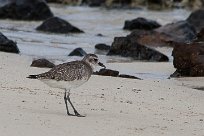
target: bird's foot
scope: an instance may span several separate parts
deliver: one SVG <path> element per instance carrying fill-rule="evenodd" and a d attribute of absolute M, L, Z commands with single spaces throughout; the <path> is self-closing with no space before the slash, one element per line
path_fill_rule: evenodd
<path fill-rule="evenodd" d="M 75 116 L 80 117 L 87 117 L 84 115 L 79 114 L 76 110 L 75 112 L 74 110 Z"/>
<path fill-rule="evenodd" d="M 76 115 L 69 113 L 66 114 L 69 116 L 76 116 Z"/>

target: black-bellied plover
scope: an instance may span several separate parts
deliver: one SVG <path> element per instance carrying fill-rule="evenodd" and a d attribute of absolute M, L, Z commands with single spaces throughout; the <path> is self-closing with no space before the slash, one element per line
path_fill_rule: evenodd
<path fill-rule="evenodd" d="M 105 67 L 102 63 L 98 61 L 98 57 L 94 54 L 88 54 L 80 61 L 74 61 L 61 64 L 56 66 L 47 72 L 41 74 L 35 75 L 29 75 L 28 78 L 34 79 L 38 79 L 51 87 L 63 89 L 65 90 L 64 96 L 65 106 L 66 104 L 67 115 L 77 116 L 79 117 L 83 117 L 83 116 L 79 114 L 73 105 L 70 99 L 70 89 L 75 88 L 83 84 L 88 81 L 93 71 L 94 66 L 98 66 L 97 65 L 101 66 L 105 68 Z M 74 111 L 74 115 L 69 112 L 67 101 L 69 102 Z"/>

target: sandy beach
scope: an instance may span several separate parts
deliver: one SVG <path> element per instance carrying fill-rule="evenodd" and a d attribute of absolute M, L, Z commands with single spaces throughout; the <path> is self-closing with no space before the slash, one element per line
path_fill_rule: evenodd
<path fill-rule="evenodd" d="M 70 117 L 66 115 L 63 97 L 64 90 L 51 88 L 39 81 L 25 78 L 30 74 L 36 74 L 49 70 L 47 69 L 30 67 L 31 59 L 26 56 L 0 52 L 0 123 L 0 135 L 5 136 L 83 136 L 158 136 L 204 136 L 204 91 L 192 88 L 204 87 L 204 78 L 187 78 L 155 80 L 153 79 L 137 80 L 120 78 L 97 76 L 92 76 L 88 82 L 82 86 L 76 89 L 71 91 L 71 98 L 73 103 L 80 113 L 87 115 L 84 118 Z M 112 63 L 106 64 L 108 68 L 120 67 L 120 69 L 130 69 L 141 72 L 146 70 L 159 71 L 170 75 L 174 70 L 172 63 L 154 63 L 140 62 L 138 63 Z"/>

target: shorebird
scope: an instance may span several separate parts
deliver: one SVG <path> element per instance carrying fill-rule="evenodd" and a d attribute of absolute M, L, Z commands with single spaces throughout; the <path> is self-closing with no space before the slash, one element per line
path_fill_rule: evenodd
<path fill-rule="evenodd" d="M 104 64 L 100 62 L 99 63 L 98 57 L 94 54 L 88 54 L 80 61 L 74 61 L 61 64 L 54 67 L 50 70 L 47 72 L 41 74 L 35 75 L 30 75 L 26 78 L 37 79 L 38 79 L 46 84 L 51 87 L 56 88 L 64 89 L 65 90 L 64 95 L 64 99 L 66 107 L 67 115 L 71 116 L 84 117 L 84 116 L 79 114 L 73 105 L 70 99 L 70 90 L 79 86 L 80 86 L 89 80 L 90 77 L 93 72 L 94 67 L 98 65 L 103 67 L 106 68 Z M 67 101 L 68 101 L 73 109 L 74 113 L 75 114 L 71 114 L 69 111 Z"/>

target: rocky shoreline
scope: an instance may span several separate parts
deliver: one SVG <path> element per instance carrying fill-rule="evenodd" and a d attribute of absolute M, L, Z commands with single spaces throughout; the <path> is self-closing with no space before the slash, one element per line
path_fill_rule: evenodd
<path fill-rule="evenodd" d="M 162 53 L 156 50 L 155 47 L 173 47 L 174 49 L 172 54 L 174 58 L 174 67 L 177 68 L 176 72 L 170 77 L 189 76 L 204 76 L 203 68 L 204 62 L 202 57 L 203 51 L 204 46 L 198 42 L 203 42 L 203 38 L 204 20 L 204 10 L 200 9 L 191 13 L 189 17 L 185 20 L 176 21 L 162 26 L 156 21 L 140 17 L 132 20 L 124 20 L 124 25 L 123 29 L 129 30 L 131 32 L 125 37 L 116 37 L 114 38 L 111 46 L 103 51 L 108 55 L 114 56 L 115 55 L 123 57 L 129 57 L 135 60 L 156 61 L 158 62 L 169 61 L 168 57 Z M 0 14 L 2 14 L 2 18 L 7 18 L 19 20 L 33 20 L 44 19 L 45 21 L 39 26 L 35 29 L 37 30 L 55 34 L 64 33 L 84 33 L 84 31 L 77 28 L 66 21 L 58 17 L 52 17 L 55 16 L 49 8 L 45 1 L 40 0 L 36 1 L 32 4 L 32 9 L 29 0 L 23 0 L 23 4 L 20 0 L 14 1 L 16 2 L 11 1 L 1 7 L 0 8 Z M 2 51 L 19 53 L 20 52 L 15 42 L 7 38 L 2 34 L 0 35 L 2 42 L 0 49 Z M 31 14 L 32 12 L 35 16 L 36 9 L 40 4 L 44 5 L 39 8 L 38 7 L 39 13 L 42 17 L 37 18 Z M 87 53 L 81 49 L 80 49 L 79 54 L 80 57 Z M 25 7 L 29 8 L 30 13 L 25 15 L 26 11 L 22 11 Z M 177 66 L 183 64 L 188 65 L 184 69 L 183 66 Z M 9 14 L 4 13 L 3 11 L 8 11 L 6 10 L 10 11 Z M 75 56 L 74 52 L 71 56 Z M 185 63 L 185 58 L 188 60 Z M 17 11 L 14 15 L 14 13 L 17 9 Z M 49 16 L 47 13 L 49 10 Z M 99 46 L 97 50 L 100 50 Z M 184 58 L 180 57 L 184 55 Z M 12 14 L 12 16 L 8 15 Z"/>

